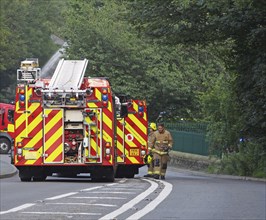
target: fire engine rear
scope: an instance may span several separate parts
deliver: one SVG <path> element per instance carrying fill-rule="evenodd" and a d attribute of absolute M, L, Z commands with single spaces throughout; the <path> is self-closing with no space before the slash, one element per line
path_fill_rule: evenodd
<path fill-rule="evenodd" d="M 114 104 L 114 99 L 109 82 L 103 78 L 88 78 L 84 77 L 85 72 L 88 60 L 66 60 L 61 59 L 51 79 L 39 79 L 40 68 L 35 68 L 27 69 L 23 68 L 18 70 L 18 85 L 16 89 L 15 128 L 14 159 L 14 163 L 18 170 L 21 181 L 44 181 L 46 177 L 55 173 L 59 173 L 63 175 L 72 176 L 82 173 L 90 173 L 93 180 L 103 179 L 107 181 L 113 181 L 117 165 L 115 156 L 116 150 L 115 140 L 116 134 L 116 129 L 115 124 L 116 116 Z"/>
<path fill-rule="evenodd" d="M 145 165 L 144 161 L 143 159 L 147 152 L 147 144 L 148 134 L 147 127 L 148 129 L 147 109 L 145 100 L 130 99 L 126 96 L 118 96 L 122 102 L 122 103 L 126 103 L 126 107 L 122 105 L 121 107 L 122 113 L 117 118 L 117 161 L 118 165 L 116 175 L 116 177 L 122 177 L 133 178 L 135 174 L 138 174 L 139 168 Z M 123 108 L 126 108 L 126 114 L 123 113 Z"/>

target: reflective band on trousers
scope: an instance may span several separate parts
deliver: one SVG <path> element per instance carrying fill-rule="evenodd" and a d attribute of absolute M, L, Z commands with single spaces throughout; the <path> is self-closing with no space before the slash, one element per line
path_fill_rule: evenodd
<path fill-rule="evenodd" d="M 169 141 L 157 141 L 154 143 L 160 144 L 160 143 L 164 144 L 168 144 Z"/>
<path fill-rule="evenodd" d="M 154 149 L 153 148 L 153 152 L 158 154 L 161 155 L 167 155 L 169 153 L 167 152 L 161 151 Z"/>

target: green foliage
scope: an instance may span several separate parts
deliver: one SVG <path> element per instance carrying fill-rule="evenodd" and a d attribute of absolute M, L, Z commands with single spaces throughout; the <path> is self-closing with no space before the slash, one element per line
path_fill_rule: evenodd
<path fill-rule="evenodd" d="M 248 142 L 241 143 L 239 146 L 239 152 L 229 153 L 231 154 L 226 154 L 221 162 L 220 170 L 219 171 L 223 173 L 234 175 L 247 176 L 252 176 L 262 178 L 266 178 L 266 174 L 265 170 L 266 164 L 265 165 L 266 158 L 266 154 L 263 148 L 262 149 L 262 145 L 246 141 Z"/>
<path fill-rule="evenodd" d="M 235 103 L 237 103 L 237 98 L 233 90 L 232 84 L 235 80 L 235 76 L 225 75 L 220 75 L 213 83 L 209 88 L 207 92 L 201 95 L 201 99 L 203 114 L 206 115 L 206 120 L 209 121 L 208 132 L 208 137 L 212 147 L 210 150 L 212 152 L 217 152 L 236 151 L 238 141 L 241 135 L 240 132 L 242 124 L 239 117 L 239 106 Z"/>
<path fill-rule="evenodd" d="M 167 111 L 169 120 L 184 118 L 189 120 L 209 122 L 208 135 L 213 152 L 221 152 L 234 151 L 238 153 L 224 158 L 222 171 L 233 169 L 228 173 L 236 173 L 252 175 L 262 175 L 261 163 L 249 168 L 246 163 L 256 164 L 251 155 L 265 155 L 266 129 L 266 92 L 266 46 L 265 42 L 266 28 L 266 5 L 264 1 L 246 0 L 226 0 L 216 1 L 194 0 L 129 0 L 125 1 L 117 0 L 70 0 L 62 1 L 48 0 L 44 1 L 32 0 L 2 0 L 0 18 L 1 23 L 0 40 L 0 102 L 13 98 L 16 79 L 16 71 L 20 61 L 28 57 L 38 57 L 42 66 L 56 48 L 50 38 L 51 32 L 56 34 L 68 41 L 67 56 L 71 59 L 89 59 L 88 76 L 109 77 L 115 93 L 124 93 L 136 98 L 147 99 L 150 120 L 155 120 L 161 111 Z M 239 149 L 238 141 L 241 136 L 249 140 L 245 150 Z"/>
<path fill-rule="evenodd" d="M 221 63 L 207 50 L 198 46 L 190 47 L 180 45 L 170 46 L 161 46 L 157 44 L 153 44 L 150 39 L 143 36 L 128 22 L 128 17 L 131 13 L 127 7 L 119 1 L 114 0 L 110 1 L 93 1 L 88 2 L 78 1 L 69 1 L 69 9 L 65 15 L 66 23 L 65 36 L 70 46 L 68 50 L 69 57 L 77 59 L 84 58 L 88 58 L 90 62 L 89 76 L 104 76 L 109 78 L 116 93 L 125 93 L 130 95 L 135 98 L 145 98 L 148 104 L 150 120 L 154 120 L 161 111 L 168 111 L 172 117 L 196 118 L 200 116 L 198 93 L 206 90 L 209 81 L 212 77 L 217 76 L 222 69 Z"/>
<path fill-rule="evenodd" d="M 64 4 L 63 1 L 45 0 L 47 1 L 29 0 L 1 0 L 0 19 L 1 24 L 0 39 L 0 86 L 1 90 L 0 99 L 1 102 L 7 102 L 14 99 L 16 79 L 16 70 L 19 66 L 21 61 L 28 57 L 34 57 L 39 58 L 39 62 L 41 66 L 48 60 L 56 48 L 50 38 L 52 31 L 55 32 L 62 21 L 60 14 L 61 9 Z"/>
<path fill-rule="evenodd" d="M 151 41 L 162 46 L 178 46 L 181 44 L 190 48 L 195 46 L 200 45 L 214 56 L 217 56 L 215 60 L 219 62 L 225 69 L 219 72 L 219 77 L 212 77 L 207 84 L 207 89 L 200 92 L 198 95 L 203 110 L 202 115 L 207 120 L 211 122 L 209 128 L 209 137 L 212 144 L 213 150 L 222 152 L 227 149 L 232 150 L 237 150 L 237 141 L 241 135 L 249 139 L 251 144 L 256 143 L 259 147 L 260 152 L 265 153 L 266 131 L 266 122 L 265 118 L 266 108 L 266 95 L 265 91 L 266 79 L 265 71 L 266 63 L 266 48 L 265 39 L 266 31 L 265 27 L 266 23 L 266 5 L 265 1 L 245 0 L 247 1 L 238 0 L 226 1 L 228 0 L 214 1 L 188 0 L 184 1 L 174 0 L 143 0 L 141 1 L 128 1 L 128 6 L 134 10 L 130 17 L 131 22 L 137 30 Z M 240 155 L 248 154 L 248 152 L 244 152 Z"/>

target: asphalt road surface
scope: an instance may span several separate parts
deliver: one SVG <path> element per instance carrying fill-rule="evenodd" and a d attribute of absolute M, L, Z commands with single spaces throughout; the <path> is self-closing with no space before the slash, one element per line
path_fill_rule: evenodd
<path fill-rule="evenodd" d="M 140 174 L 133 179 L 118 179 L 113 183 L 97 183 L 91 182 L 89 175 L 80 176 L 76 179 L 59 177 L 55 176 L 47 178 L 46 182 L 20 182 L 18 175 L 8 178 L 0 179 L 0 193 L 1 198 L 0 211 L 0 220 L 10 219 L 31 220 L 80 219 L 136 219 L 169 220 L 182 219 L 186 220 L 195 219 L 220 219 L 231 219 L 262 220 L 266 218 L 265 210 L 266 204 L 266 186 L 265 182 L 259 181 L 248 181 L 236 179 L 228 179 L 196 174 L 170 167 L 167 171 L 167 178 L 165 181 L 143 178 L 146 171 L 146 166 L 140 170 Z"/>

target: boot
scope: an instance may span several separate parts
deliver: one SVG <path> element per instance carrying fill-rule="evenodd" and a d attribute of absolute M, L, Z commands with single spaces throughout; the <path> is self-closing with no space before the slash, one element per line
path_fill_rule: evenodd
<path fill-rule="evenodd" d="M 144 177 L 153 177 L 153 175 L 151 174 L 148 174 L 144 175 Z"/>
<path fill-rule="evenodd" d="M 159 179 L 159 175 L 158 174 L 154 174 L 153 177 L 155 179 Z"/>

